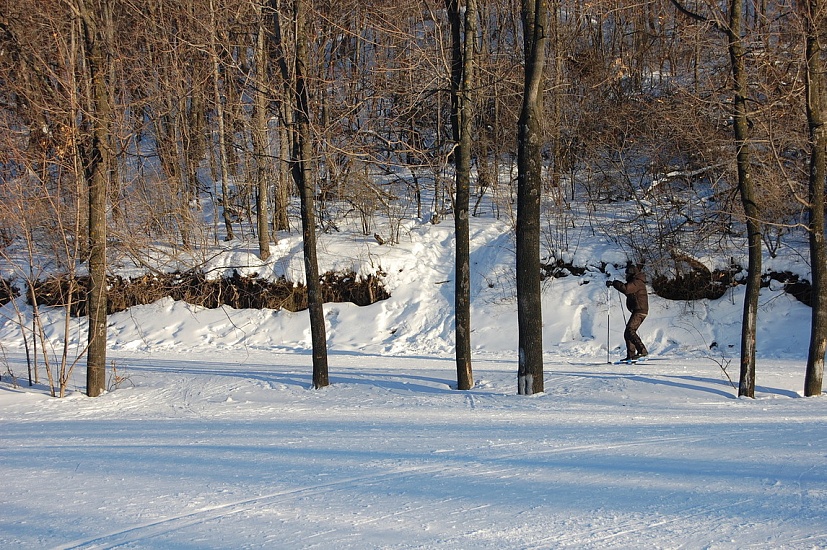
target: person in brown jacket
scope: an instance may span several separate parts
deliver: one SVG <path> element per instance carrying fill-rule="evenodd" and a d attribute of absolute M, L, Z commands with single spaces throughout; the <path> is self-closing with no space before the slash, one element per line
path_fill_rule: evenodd
<path fill-rule="evenodd" d="M 637 333 L 638 329 L 649 313 L 648 296 L 645 277 L 641 266 L 629 265 L 626 269 L 626 282 L 615 280 L 606 282 L 606 287 L 613 287 L 626 296 L 626 307 L 631 313 L 624 332 L 624 337 L 627 349 L 627 357 L 623 360 L 636 360 L 649 354 Z"/>

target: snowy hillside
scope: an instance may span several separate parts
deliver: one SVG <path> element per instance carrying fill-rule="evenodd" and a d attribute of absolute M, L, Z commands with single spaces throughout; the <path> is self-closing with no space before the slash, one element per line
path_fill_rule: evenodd
<path fill-rule="evenodd" d="M 447 224 L 410 223 L 402 233 L 399 245 L 378 245 L 373 238 L 343 233 L 322 234 L 319 238 L 321 270 L 354 271 L 365 275 L 381 271 L 391 298 L 363 308 L 345 302 L 326 305 L 329 350 L 389 355 L 453 353 L 453 225 Z M 305 350 L 309 347 L 309 320 L 305 312 L 270 311 L 208 310 L 166 300 L 110 316 L 110 349 L 150 353 L 166 350 L 258 349 Z M 627 256 L 605 237 L 581 242 L 570 258 L 571 263 L 589 268 L 585 275 L 546 279 L 543 289 L 544 351 L 556 357 L 606 357 L 607 341 L 611 355 L 619 354 L 626 313 L 618 292 L 608 292 L 604 284 L 608 277 L 622 278 Z M 479 354 L 515 355 L 517 346 L 513 234 L 504 222 L 473 218 L 471 223 L 472 345 Z M 721 300 L 669 301 L 651 294 L 651 312 L 640 332 L 654 355 L 727 358 L 738 357 L 744 287 L 734 287 Z M 788 326 L 807 327 L 810 309 L 783 292 L 782 285 L 776 283 L 762 293 L 757 352 L 763 357 L 803 359 L 808 344 L 809 329 L 787 330 Z M 218 276 L 234 271 L 304 281 L 300 235 L 283 235 L 266 264 L 259 261 L 251 243 L 238 241 L 223 246 L 222 254 L 212 254 L 205 270 Z M 9 308 L 0 327 L 0 337 L 8 352 L 23 346 L 17 317 Z M 798 262 L 770 262 L 770 268 L 808 273 Z M 85 340 L 82 318 L 72 346 L 80 348 Z M 61 327 L 59 312 L 51 311 L 54 327 Z M 602 274 L 600 265 L 609 265 Z"/>

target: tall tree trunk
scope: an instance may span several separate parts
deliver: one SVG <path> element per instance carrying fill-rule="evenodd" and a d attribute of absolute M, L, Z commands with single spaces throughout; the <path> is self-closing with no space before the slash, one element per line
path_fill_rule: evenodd
<path fill-rule="evenodd" d="M 86 67 L 90 96 L 87 104 L 89 111 L 83 114 L 90 132 L 89 143 L 84 152 L 83 170 L 88 189 L 89 216 L 88 221 L 89 256 L 89 270 L 90 280 L 87 297 L 88 319 L 87 380 L 87 396 L 98 397 L 105 389 L 105 372 L 107 348 L 107 233 L 106 220 L 108 179 L 111 154 L 109 149 L 111 105 L 106 75 L 107 55 L 104 45 L 106 14 L 112 8 L 107 1 L 81 0 L 77 6 L 81 20 Z"/>
<path fill-rule="evenodd" d="M 281 0 L 268 0 L 268 7 L 270 15 L 269 25 L 272 30 L 270 48 L 271 61 L 275 64 L 281 77 L 281 96 L 279 105 L 278 148 L 278 162 L 277 166 L 278 182 L 274 195 L 273 223 L 275 231 L 290 230 L 287 209 L 289 205 L 291 161 L 295 133 L 290 122 L 293 111 L 292 78 L 286 54 L 282 30 Z"/>
<path fill-rule="evenodd" d="M 456 188 L 455 213 L 455 327 L 457 378 L 457 386 L 461 391 L 473 388 L 473 379 L 471 359 L 470 266 L 469 221 L 472 109 L 471 93 L 473 86 L 474 45 L 476 36 L 476 0 L 467 0 L 464 16 L 464 29 L 459 7 L 459 0 L 445 0 L 452 33 L 451 87 L 452 103 L 452 125 L 456 146 L 454 151 Z"/>
<path fill-rule="evenodd" d="M 809 179 L 809 242 L 812 277 L 812 310 L 811 333 L 804 388 L 805 396 L 819 396 L 822 392 L 825 352 L 827 345 L 827 247 L 825 243 L 825 216 L 824 209 L 827 145 L 827 130 L 824 119 L 825 67 L 820 41 L 823 37 L 820 32 L 824 19 L 822 12 L 824 8 L 821 0 L 810 0 L 804 5 L 806 32 L 806 91 L 807 113 L 811 151 Z"/>
<path fill-rule="evenodd" d="M 750 164 L 749 122 L 747 108 L 747 101 L 749 93 L 743 36 L 744 23 L 743 0 L 729 0 L 726 26 L 716 20 L 712 21 L 689 10 L 678 0 L 671 0 L 674 6 L 683 14 L 695 20 L 710 23 L 727 37 L 728 53 L 730 58 L 733 93 L 733 124 L 736 149 L 737 183 L 745 218 L 747 234 L 748 265 L 741 334 L 741 346 L 739 396 L 754 397 L 758 306 L 760 290 L 762 263 L 762 240 L 759 208 L 755 201 L 755 193 Z"/>
<path fill-rule="evenodd" d="M 540 217 L 542 178 L 542 158 L 541 154 L 542 138 L 541 126 L 542 116 L 542 88 L 548 17 L 547 0 L 522 0 L 521 15 L 524 37 L 525 73 L 522 105 L 518 126 L 518 172 L 516 250 L 518 325 L 519 338 L 518 375 L 518 394 L 528 395 L 544 391 L 543 368 L 541 292 L 540 283 Z"/>
<path fill-rule="evenodd" d="M 222 203 L 222 211 L 226 234 L 225 240 L 234 240 L 234 235 L 230 210 L 229 185 L 228 181 L 230 174 L 225 118 L 224 99 L 221 93 L 221 62 L 219 54 L 218 32 L 214 1 L 210 0 L 209 4 L 211 27 L 211 53 L 213 68 L 213 88 L 218 136 L 218 149 L 221 177 Z M 225 82 L 225 86 L 230 85 Z"/>
<path fill-rule="evenodd" d="M 329 385 L 325 322 L 323 310 L 323 300 L 316 251 L 316 235 L 314 209 L 314 186 L 311 172 L 312 146 L 309 119 L 309 95 L 305 79 L 308 54 L 307 49 L 308 34 L 307 29 L 305 0 L 294 0 L 294 18 L 296 37 L 294 80 L 296 140 L 292 163 L 292 174 L 300 194 L 304 259 L 310 320 L 313 363 L 313 387 L 318 389 Z"/>
<path fill-rule="evenodd" d="M 757 323 L 762 264 L 762 243 L 759 219 L 759 210 L 754 197 L 754 188 L 750 165 L 749 125 L 747 110 L 748 87 L 745 63 L 745 52 L 742 35 L 743 29 L 743 0 L 730 0 L 727 34 L 733 81 L 734 102 L 733 123 L 737 155 L 736 159 L 737 169 L 738 187 L 746 221 L 748 254 L 748 271 L 743 312 L 739 390 L 739 396 L 754 397 Z"/>
<path fill-rule="evenodd" d="M 268 193 L 268 176 L 270 163 L 267 100 L 267 65 L 268 57 L 266 53 L 265 6 L 261 4 L 256 4 L 258 19 L 258 27 L 256 39 L 256 52 L 255 59 L 256 63 L 255 96 L 255 119 L 253 133 L 253 143 L 255 158 L 257 192 L 256 197 L 256 214 L 258 234 L 259 256 L 261 260 L 267 260 L 270 255 L 270 235 L 268 219 L 269 210 Z"/>

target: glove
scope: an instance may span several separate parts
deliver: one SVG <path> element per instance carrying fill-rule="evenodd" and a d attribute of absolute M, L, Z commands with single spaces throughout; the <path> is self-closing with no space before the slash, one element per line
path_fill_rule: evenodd
<path fill-rule="evenodd" d="M 609 280 L 607 280 L 606 283 L 605 282 L 607 288 L 613 286 L 613 281 Z"/>

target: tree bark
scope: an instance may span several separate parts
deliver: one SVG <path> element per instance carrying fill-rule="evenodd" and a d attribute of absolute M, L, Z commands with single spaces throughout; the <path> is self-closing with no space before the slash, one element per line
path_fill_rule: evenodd
<path fill-rule="evenodd" d="M 230 211 L 229 182 L 230 173 L 225 120 L 224 98 L 221 93 L 221 62 L 219 54 L 217 18 L 216 18 L 214 1 L 210 0 L 209 4 L 211 27 L 211 52 L 213 67 L 213 89 L 217 123 L 218 139 L 218 149 L 221 177 L 222 203 L 222 214 L 226 232 L 225 240 L 231 240 L 235 239 L 232 224 L 232 219 Z"/>
<path fill-rule="evenodd" d="M 459 7 L 459 0 L 445 0 L 452 36 L 451 81 L 452 114 L 451 119 L 456 146 L 454 151 L 456 192 L 455 207 L 455 323 L 457 386 L 459 390 L 470 390 L 473 386 L 472 362 L 470 334 L 471 330 L 470 295 L 470 242 L 469 215 L 470 193 L 472 109 L 471 93 L 473 88 L 474 45 L 476 34 L 476 0 L 467 0 L 464 12 L 464 26 Z"/>
<path fill-rule="evenodd" d="M 540 216 L 542 177 L 541 133 L 543 68 L 545 59 L 548 15 L 547 0 L 522 0 L 521 15 L 524 37 L 525 73 L 522 105 L 518 126 L 518 172 L 516 250 L 516 281 L 517 291 L 519 347 L 518 366 L 518 394 L 529 395 L 544 391 L 543 368 L 541 292 L 540 283 Z"/>
<path fill-rule="evenodd" d="M 281 77 L 282 86 L 279 106 L 278 147 L 278 183 L 274 195 L 273 224 L 275 231 L 290 230 L 287 209 L 289 204 L 290 188 L 291 158 L 294 147 L 295 133 L 290 122 L 293 111 L 292 75 L 287 60 L 282 30 L 281 0 L 268 0 L 268 5 L 271 16 L 269 23 L 272 30 L 270 53 L 271 62 L 275 64 Z"/>
<path fill-rule="evenodd" d="M 314 206 L 314 189 L 311 171 L 312 147 L 309 119 L 309 95 L 305 78 L 307 62 L 307 43 L 308 39 L 305 0 L 294 0 L 294 20 L 296 32 L 295 65 L 293 77 L 295 101 L 296 142 L 292 162 L 292 174 L 300 194 L 304 259 L 311 331 L 313 366 L 313 388 L 318 389 L 329 385 L 325 322 L 323 310 L 323 302 L 317 257 Z"/>
<path fill-rule="evenodd" d="M 742 37 L 743 27 L 743 0 L 730 0 L 727 32 L 729 53 L 732 73 L 734 98 L 733 123 L 737 154 L 736 158 L 738 187 L 746 221 L 748 254 L 748 269 L 742 322 L 739 396 L 754 398 L 757 323 L 762 264 L 762 242 L 758 207 L 755 201 L 755 194 L 750 165 L 749 124 L 747 110 L 748 89 L 744 46 Z"/>
<path fill-rule="evenodd" d="M 809 173 L 809 244 L 812 275 L 811 333 L 804 387 L 804 396 L 821 396 L 822 390 L 825 354 L 827 347 L 827 247 L 825 243 L 825 214 L 824 210 L 827 145 L 827 131 L 824 120 L 824 95 L 825 91 L 824 74 L 825 68 L 820 41 L 822 37 L 819 31 L 824 21 L 822 14 L 823 6 L 821 0 L 810 0 L 804 4 L 806 32 L 806 93 L 807 113 L 811 151 Z"/>
<path fill-rule="evenodd" d="M 256 196 L 256 215 L 258 234 L 259 254 L 260 260 L 267 260 L 270 256 L 269 206 L 268 197 L 268 169 L 270 165 L 267 98 L 266 94 L 267 86 L 267 67 L 268 57 L 266 53 L 265 6 L 261 4 L 256 4 L 258 23 L 255 58 L 256 62 L 255 97 L 255 119 L 253 133 L 253 143 L 255 158 L 257 191 Z"/>
<path fill-rule="evenodd" d="M 83 175 L 87 183 L 89 216 L 88 223 L 89 258 L 88 262 L 90 281 L 87 297 L 88 319 L 87 378 L 87 396 L 96 397 L 105 391 L 105 373 L 107 349 L 107 230 L 106 217 L 110 159 L 111 155 L 108 147 L 111 110 L 110 98 L 106 75 L 107 56 L 104 45 L 106 14 L 111 8 L 107 1 L 98 4 L 92 0 L 81 0 L 77 5 L 81 21 L 88 83 L 91 96 L 88 103 L 90 112 L 82 113 L 90 132 L 89 143 L 81 154 L 83 161 Z"/>

